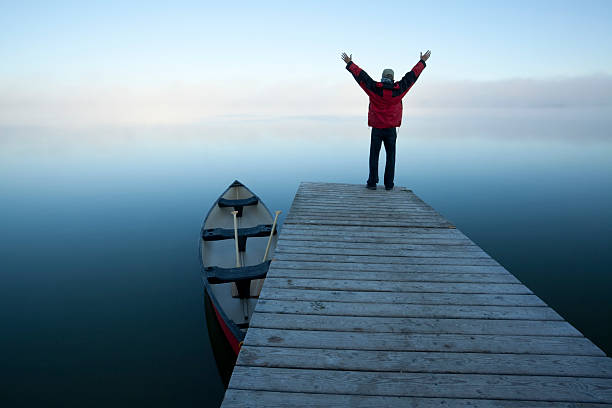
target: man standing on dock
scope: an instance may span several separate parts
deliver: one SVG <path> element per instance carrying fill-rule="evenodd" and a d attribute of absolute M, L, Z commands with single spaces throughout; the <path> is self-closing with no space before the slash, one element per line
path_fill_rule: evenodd
<path fill-rule="evenodd" d="M 394 72 L 390 69 L 383 70 L 381 82 L 376 82 L 363 70 L 352 61 L 352 53 L 349 57 L 345 52 L 340 56 L 346 64 L 346 69 L 351 72 L 357 82 L 370 98 L 368 117 L 368 126 L 372 127 L 369 160 L 369 175 L 366 186 L 368 189 L 375 190 L 378 179 L 378 163 L 381 146 L 384 142 L 386 154 L 386 162 L 384 176 L 385 190 L 392 190 L 394 185 L 394 176 L 397 128 L 401 125 L 402 113 L 402 99 L 415 82 L 426 65 L 425 62 L 432 53 L 428 50 L 425 54 L 421 53 L 419 62 L 398 82 L 394 82 Z"/>

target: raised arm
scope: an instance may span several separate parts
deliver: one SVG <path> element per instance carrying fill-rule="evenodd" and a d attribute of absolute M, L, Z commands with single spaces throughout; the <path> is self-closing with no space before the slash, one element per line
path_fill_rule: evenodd
<path fill-rule="evenodd" d="M 402 95 L 406 93 L 416 81 L 423 70 L 426 66 L 425 61 L 431 56 L 431 51 L 428 50 L 425 54 L 420 53 L 420 59 L 418 63 L 414 66 L 412 70 L 405 74 L 403 78 L 398 82 L 400 86 L 400 91 Z"/>
<path fill-rule="evenodd" d="M 347 64 L 346 68 L 353 76 L 357 82 L 364 91 L 369 94 L 371 90 L 375 87 L 376 82 L 363 70 L 352 61 L 352 53 L 349 57 L 344 51 L 341 56 L 342 60 Z"/>

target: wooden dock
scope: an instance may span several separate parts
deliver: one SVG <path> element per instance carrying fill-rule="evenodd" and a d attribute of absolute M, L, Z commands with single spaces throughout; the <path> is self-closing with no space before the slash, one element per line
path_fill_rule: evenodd
<path fill-rule="evenodd" d="M 222 406 L 227 407 L 329 407 L 612 407 L 612 360 L 429 205 L 405 188 L 371 191 L 358 184 L 301 183 L 281 232 L 278 246 Z"/>

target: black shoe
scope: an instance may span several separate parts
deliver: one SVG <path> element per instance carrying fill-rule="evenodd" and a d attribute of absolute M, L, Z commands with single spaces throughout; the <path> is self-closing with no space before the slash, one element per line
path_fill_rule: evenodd
<path fill-rule="evenodd" d="M 389 186 L 385 186 L 385 190 L 388 191 L 393 190 L 394 187 L 393 186 L 387 187 Z"/>
<path fill-rule="evenodd" d="M 374 185 L 366 184 L 366 188 L 370 190 L 376 190 L 377 186 L 376 188 L 376 185 Z"/>

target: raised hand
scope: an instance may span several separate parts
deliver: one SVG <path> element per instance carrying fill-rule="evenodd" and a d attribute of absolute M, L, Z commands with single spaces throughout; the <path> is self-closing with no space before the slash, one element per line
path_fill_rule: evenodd
<path fill-rule="evenodd" d="M 430 56 L 431 55 L 431 51 L 429 49 L 424 55 L 421 51 L 420 56 L 420 57 L 423 61 L 427 61 L 427 60 Z"/>
<path fill-rule="evenodd" d="M 344 51 L 341 55 L 342 60 L 347 64 L 352 61 L 352 53 L 349 57 Z"/>

